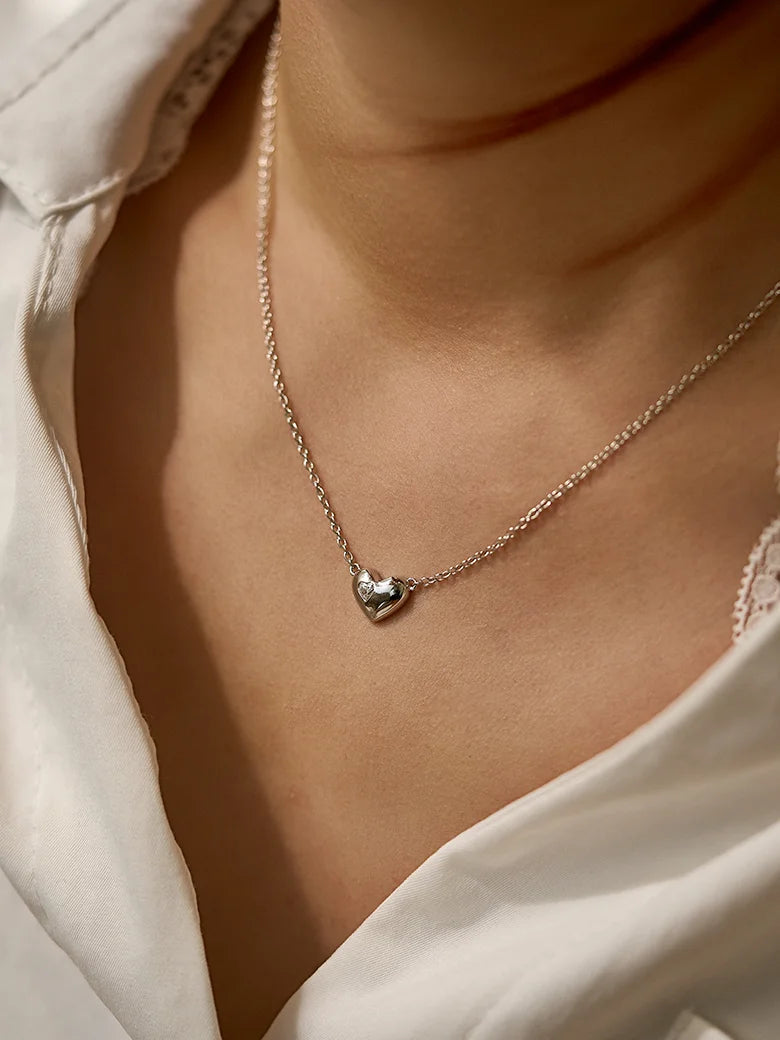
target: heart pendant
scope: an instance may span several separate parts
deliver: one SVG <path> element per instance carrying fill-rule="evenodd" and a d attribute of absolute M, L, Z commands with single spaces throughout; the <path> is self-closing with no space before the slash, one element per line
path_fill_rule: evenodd
<path fill-rule="evenodd" d="M 353 577 L 353 591 L 356 599 L 368 618 L 373 621 L 380 621 L 396 611 L 407 599 L 409 595 L 409 588 L 403 580 L 395 577 L 390 577 L 378 580 L 373 577 L 369 571 L 362 569 Z"/>

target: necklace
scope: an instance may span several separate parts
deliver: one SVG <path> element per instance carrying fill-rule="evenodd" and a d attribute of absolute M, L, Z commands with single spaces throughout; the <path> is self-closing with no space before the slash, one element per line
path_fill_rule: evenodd
<path fill-rule="evenodd" d="M 301 431 L 287 393 L 280 366 L 274 329 L 269 276 L 269 223 L 271 192 L 271 172 L 275 141 L 278 71 L 281 46 L 280 24 L 277 20 L 269 43 L 262 85 L 262 112 L 258 161 L 258 230 L 257 277 L 266 352 L 274 387 L 297 450 L 352 577 L 354 596 L 365 614 L 371 621 L 379 621 L 389 616 L 405 603 L 415 589 L 435 586 L 471 568 L 503 549 L 556 503 L 590 476 L 670 406 L 738 343 L 780 295 L 780 280 L 775 284 L 728 336 L 579 468 L 554 488 L 495 540 L 457 563 L 435 573 L 421 577 L 401 578 L 393 576 L 380 579 L 357 562 L 329 500 Z"/>

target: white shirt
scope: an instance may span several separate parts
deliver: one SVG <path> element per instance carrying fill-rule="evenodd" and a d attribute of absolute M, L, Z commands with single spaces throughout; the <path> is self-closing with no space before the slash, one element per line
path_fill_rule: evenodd
<path fill-rule="evenodd" d="M 153 743 L 140 714 L 119 652 L 90 598 L 82 484 L 75 432 L 72 380 L 75 304 L 124 195 L 166 172 L 185 144 L 186 131 L 242 40 L 268 7 L 267 0 L 7 0 L 0 12 L 0 1039 L 7 1040 L 218 1040 L 218 1031 L 192 884 L 162 807 Z M 761 531 L 738 596 L 736 644 L 668 708 L 620 743 L 463 832 L 416 869 L 299 990 L 270 1029 L 266 1040 L 656 1040 L 667 1037 L 777 1040 L 780 1035 L 780 612 L 769 609 L 780 594 L 780 524 Z"/>

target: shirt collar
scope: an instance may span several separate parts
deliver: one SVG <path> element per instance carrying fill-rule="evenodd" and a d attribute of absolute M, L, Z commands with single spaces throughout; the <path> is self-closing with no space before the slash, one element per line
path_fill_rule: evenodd
<path fill-rule="evenodd" d="M 77 205 L 136 175 L 147 181 L 155 177 L 150 164 L 165 172 L 183 147 L 187 131 L 246 35 L 272 6 L 272 0 L 76 0 L 81 5 L 52 27 L 36 26 L 36 37 L 30 41 L 30 24 L 10 28 L 12 51 L 16 31 L 20 53 L 7 62 L 0 84 L 0 177 L 32 213 L 41 216 Z"/>

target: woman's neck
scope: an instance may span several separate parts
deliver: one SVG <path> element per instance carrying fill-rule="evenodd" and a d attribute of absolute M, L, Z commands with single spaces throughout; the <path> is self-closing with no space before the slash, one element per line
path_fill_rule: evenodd
<path fill-rule="evenodd" d="M 638 5 L 627 0 L 541 0 L 447 3 L 442 0 L 402 0 L 398 3 L 283 0 L 278 160 L 287 191 L 326 232 L 356 277 L 381 300 L 405 299 L 407 308 L 435 326 L 438 315 L 472 315 L 488 308 L 493 315 L 522 298 L 529 321 L 555 324 L 563 291 L 567 316 L 598 323 L 600 310 L 649 258 L 680 270 L 700 257 L 710 224 L 727 244 L 730 207 L 776 145 L 780 99 L 777 53 L 780 7 L 765 0 L 664 0 Z"/>

